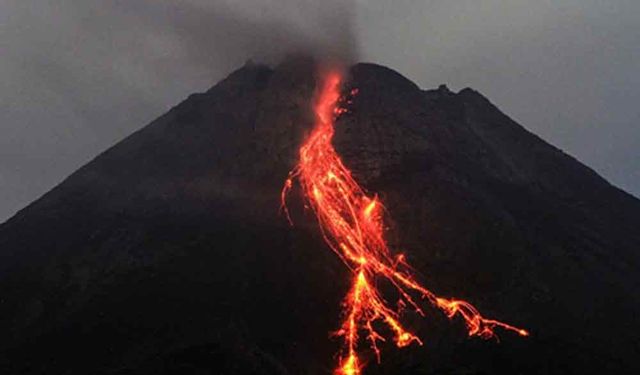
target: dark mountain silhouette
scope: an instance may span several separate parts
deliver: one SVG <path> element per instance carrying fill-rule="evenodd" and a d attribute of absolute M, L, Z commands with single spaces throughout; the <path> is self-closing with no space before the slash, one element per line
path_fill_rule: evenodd
<path fill-rule="evenodd" d="M 340 341 L 329 336 L 339 326 L 340 302 L 350 283 L 347 269 L 326 246 L 311 213 L 305 210 L 295 189 L 289 200 L 295 225 L 292 229 L 279 211 L 279 193 L 286 175 L 295 163 L 297 149 L 314 120 L 309 106 L 317 79 L 313 62 L 294 58 L 273 69 L 249 63 L 205 93 L 194 95 L 90 162 L 0 227 L 0 374 L 327 374 L 332 371 Z M 366 374 L 536 374 L 639 373 L 640 304 L 635 295 L 640 283 L 640 202 L 602 179 L 592 170 L 525 130 L 472 88 L 453 93 L 445 87 L 424 91 L 391 69 L 371 64 L 358 64 L 350 68 L 344 90 L 360 89 L 348 112 L 337 120 L 335 146 L 356 176 L 369 191 L 379 193 L 388 210 L 389 227 L 387 235 L 394 248 L 405 250 L 421 281 L 440 295 L 463 298 L 475 304 L 484 314 L 529 329 L 532 337 L 524 339 L 505 332 L 499 342 L 467 338 L 460 321 L 449 322 L 440 312 L 429 309 L 426 320 L 407 314 L 409 325 L 418 331 L 426 344 L 398 350 L 382 344 L 382 364 L 369 364 Z"/>

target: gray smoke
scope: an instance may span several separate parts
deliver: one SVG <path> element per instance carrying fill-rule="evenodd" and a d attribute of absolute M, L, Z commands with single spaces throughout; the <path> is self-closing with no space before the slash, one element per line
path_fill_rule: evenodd
<path fill-rule="evenodd" d="M 219 66 L 237 67 L 242 60 L 250 57 L 261 61 L 275 63 L 288 53 L 306 53 L 341 59 L 351 60 L 356 49 L 352 26 L 353 12 L 351 1 L 329 0 L 318 1 L 310 0 L 225 1 L 219 0 L 214 1 L 194 0 L 177 2 L 164 0 L 132 0 L 114 3 L 110 19 L 136 18 L 147 32 L 171 38 L 174 43 L 172 51 L 178 50 L 191 63 L 219 71 Z"/>

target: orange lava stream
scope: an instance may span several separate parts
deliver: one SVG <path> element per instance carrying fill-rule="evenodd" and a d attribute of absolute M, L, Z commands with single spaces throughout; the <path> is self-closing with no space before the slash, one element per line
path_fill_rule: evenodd
<path fill-rule="evenodd" d="M 469 336 L 495 337 L 494 329 L 499 327 L 527 337 L 528 331 L 494 320 L 485 318 L 470 304 L 464 301 L 439 297 L 416 281 L 412 275 L 403 255 L 393 256 L 383 236 L 382 206 L 377 197 L 371 197 L 360 187 L 342 161 L 331 143 L 334 132 L 334 119 L 345 110 L 339 106 L 341 75 L 332 71 L 326 77 L 315 104 L 316 124 L 310 135 L 299 150 L 299 162 L 286 181 L 282 193 L 282 203 L 286 212 L 285 196 L 292 187 L 294 178 L 298 179 L 309 205 L 315 213 L 326 242 L 353 272 L 354 276 L 352 286 L 344 301 L 344 320 L 337 333 L 346 343 L 335 374 L 354 375 L 361 374 L 363 364 L 358 354 L 358 345 L 362 339 L 367 341 L 380 362 L 379 342 L 385 341 L 384 337 L 374 325 L 387 327 L 398 347 L 404 347 L 412 343 L 422 345 L 422 341 L 416 335 L 404 328 L 400 320 L 400 312 L 390 308 L 373 283 L 376 277 L 386 279 L 398 289 L 400 306 L 409 305 L 420 314 L 424 313 L 412 295 L 421 297 L 440 309 L 450 318 L 460 316 L 465 322 Z"/>

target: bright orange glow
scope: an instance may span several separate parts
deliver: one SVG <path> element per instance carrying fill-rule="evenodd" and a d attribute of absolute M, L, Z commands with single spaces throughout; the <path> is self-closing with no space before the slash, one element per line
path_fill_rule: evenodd
<path fill-rule="evenodd" d="M 344 339 L 344 347 L 336 374 L 347 375 L 361 375 L 362 362 L 358 355 L 358 343 L 366 340 L 380 362 L 379 342 L 386 341 L 380 327 L 386 326 L 388 332 L 393 334 L 395 344 L 400 348 L 415 343 L 422 346 L 422 341 L 401 324 L 399 311 L 391 309 L 375 287 L 375 279 L 385 279 L 397 288 L 400 306 L 410 306 L 420 314 L 425 315 L 415 298 L 421 297 L 440 309 L 450 318 L 460 316 L 465 322 L 469 335 L 485 338 L 495 337 L 494 329 L 499 327 L 524 336 L 528 336 L 528 331 L 494 320 L 484 318 L 475 307 L 464 301 L 439 297 L 418 283 L 412 274 L 403 254 L 393 256 L 383 236 L 382 205 L 376 197 L 370 198 L 357 183 L 343 163 L 332 145 L 335 117 L 346 111 L 339 106 L 341 77 L 338 72 L 330 72 L 326 77 L 315 104 L 316 124 L 310 135 L 299 150 L 299 163 L 286 180 L 282 193 L 282 204 L 286 212 L 285 196 L 292 187 L 292 181 L 297 178 L 310 207 L 315 213 L 326 242 L 352 271 L 354 276 L 351 289 L 344 301 L 344 320 L 336 334 Z"/>

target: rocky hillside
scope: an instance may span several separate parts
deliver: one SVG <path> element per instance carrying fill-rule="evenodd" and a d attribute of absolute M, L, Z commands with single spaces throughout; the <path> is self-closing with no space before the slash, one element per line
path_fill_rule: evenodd
<path fill-rule="evenodd" d="M 292 229 L 279 211 L 279 189 L 296 159 L 297 148 L 314 121 L 309 106 L 317 79 L 313 62 L 295 58 L 275 68 L 247 64 L 205 93 L 196 94 L 93 160 L 0 227 L 0 374 L 330 374 L 340 341 L 328 336 L 339 324 L 340 301 L 348 287 L 348 272 L 323 241 L 311 213 L 304 209 L 295 191 L 289 199 L 295 225 Z M 430 310 L 427 319 L 406 318 L 426 343 L 399 351 L 383 344 L 383 362 L 367 366 L 366 374 L 547 374 L 632 373 L 640 371 L 640 304 L 633 293 L 640 285 L 640 202 L 602 179 L 595 172 L 518 125 L 472 88 L 453 93 L 444 86 L 426 92 L 393 70 L 373 64 L 358 64 L 350 68 L 344 90 L 359 89 L 348 111 L 337 120 L 335 143 L 346 164 L 370 192 L 377 192 L 385 203 L 389 217 L 387 236 L 395 248 L 404 249 L 422 281 L 438 294 L 463 298 L 475 304 L 484 314 L 529 329 L 532 334 L 527 340 L 505 333 L 499 342 L 467 338 L 459 321 L 450 322 L 438 312 Z"/>

